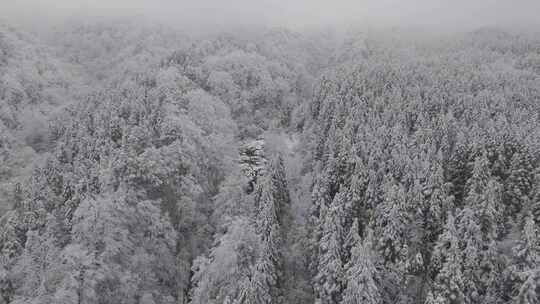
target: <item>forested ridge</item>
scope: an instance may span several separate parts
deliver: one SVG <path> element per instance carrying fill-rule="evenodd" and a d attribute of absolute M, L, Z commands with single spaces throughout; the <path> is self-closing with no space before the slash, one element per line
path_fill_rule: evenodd
<path fill-rule="evenodd" d="M 71 21 L 39 33 L 0 24 L 0 303 L 103 304 L 290 304 L 423 303 L 427 304 L 540 303 L 540 40 L 537 33 L 487 28 L 463 33 L 436 35 L 403 30 L 323 30 L 298 32 L 282 29 L 263 29 L 191 36 L 169 27 L 132 20 Z"/>

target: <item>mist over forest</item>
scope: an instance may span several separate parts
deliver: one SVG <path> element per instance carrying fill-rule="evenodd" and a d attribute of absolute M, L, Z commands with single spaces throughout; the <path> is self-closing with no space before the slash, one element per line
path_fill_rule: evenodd
<path fill-rule="evenodd" d="M 540 293 L 540 25 L 538 1 L 360 0 L 155 1 L 145 0 L 20 0 L 0 2 L 0 304 L 538 304 Z"/>

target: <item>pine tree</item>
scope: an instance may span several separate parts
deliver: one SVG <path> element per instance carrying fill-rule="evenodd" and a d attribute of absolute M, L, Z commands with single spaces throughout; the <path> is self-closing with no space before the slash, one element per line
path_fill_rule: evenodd
<path fill-rule="evenodd" d="M 287 177 L 285 171 L 285 165 L 282 156 L 279 154 L 273 157 L 270 162 L 269 169 L 269 173 L 272 178 L 272 181 L 274 189 L 274 199 L 276 200 L 277 208 L 277 219 L 284 233 L 286 232 L 284 227 L 289 227 L 292 223 L 291 204 L 291 200 L 288 186 Z"/>
<path fill-rule="evenodd" d="M 516 288 L 519 292 L 514 299 L 515 303 L 537 303 L 533 301 L 540 291 L 540 275 L 539 271 L 540 259 L 540 234 L 534 220 L 532 215 L 529 214 L 526 219 L 521 238 L 518 244 L 513 249 L 514 255 L 511 267 L 512 274 L 517 282 Z"/>
<path fill-rule="evenodd" d="M 319 252 L 317 273 L 314 279 L 315 291 L 319 299 L 325 304 L 335 304 L 340 303 L 343 289 L 343 251 L 343 240 L 344 236 L 342 223 L 343 219 L 343 206 L 344 208 L 343 194 L 338 193 L 325 213 L 324 223 L 322 229 L 322 234 L 319 245 Z"/>
<path fill-rule="evenodd" d="M 480 200 L 476 205 L 478 217 L 480 222 L 481 230 L 485 241 L 489 243 L 490 241 L 498 238 L 499 234 L 502 230 L 503 216 L 502 210 L 501 193 L 502 186 L 497 181 L 492 178 L 488 182 Z"/>
<path fill-rule="evenodd" d="M 491 301 L 498 297 L 495 292 L 501 282 L 499 274 L 501 272 L 497 247 L 497 241 L 502 229 L 501 225 L 503 221 L 501 194 L 501 186 L 490 173 L 489 162 L 486 151 L 475 159 L 472 175 L 467 184 L 468 190 L 463 208 L 458 215 L 458 228 L 462 242 L 464 261 L 465 294 L 468 301 Z"/>
<path fill-rule="evenodd" d="M 442 164 L 443 160 L 442 152 L 440 150 L 436 156 L 435 161 L 431 164 L 428 176 L 422 191 L 424 203 L 421 205 L 420 214 L 416 214 L 418 229 L 417 236 L 412 237 L 417 243 L 417 253 L 411 265 L 416 266 L 413 268 L 420 277 L 420 286 L 416 292 L 417 301 L 425 300 L 427 288 L 430 280 L 430 270 L 433 266 L 434 254 L 434 247 L 437 240 L 442 233 L 448 212 L 454 209 L 454 197 L 449 194 L 449 185 L 445 182 L 444 171 Z"/>
<path fill-rule="evenodd" d="M 281 297 L 281 291 L 278 287 L 278 278 L 282 279 L 282 247 L 283 243 L 282 239 L 281 228 L 278 219 L 278 206 L 276 201 L 274 184 L 271 178 L 267 176 L 262 179 L 257 191 L 257 200 L 258 210 L 255 221 L 256 232 L 260 235 L 261 241 L 261 253 L 262 255 L 256 263 L 255 268 L 255 273 L 252 278 L 252 288 L 257 288 L 253 293 L 258 299 L 255 303 L 272 303 L 272 299 L 276 300 Z"/>
<path fill-rule="evenodd" d="M 534 180 L 534 183 L 532 191 L 530 196 L 531 198 L 529 202 L 529 207 L 530 211 L 532 214 L 533 218 L 537 224 L 538 225 L 540 225 L 540 172 L 536 172 Z"/>
<path fill-rule="evenodd" d="M 347 234 L 344 239 L 344 247 L 345 265 L 345 272 L 347 269 L 347 265 L 349 265 L 352 249 L 355 245 L 356 244 L 360 234 L 359 227 L 359 222 L 357 218 L 355 218 Z"/>
<path fill-rule="evenodd" d="M 250 298 L 247 298 L 244 303 L 263 304 L 267 304 L 280 303 L 281 299 L 281 295 L 276 293 L 276 284 L 277 277 L 274 262 L 271 256 L 271 249 L 268 243 L 264 243 L 261 249 L 261 256 L 258 260 L 253 268 L 250 287 L 253 290 L 249 292 Z"/>
<path fill-rule="evenodd" d="M 466 184 L 470 175 L 469 162 L 470 152 L 468 147 L 463 144 L 459 144 L 454 150 L 452 154 L 448 163 L 448 179 L 450 183 L 450 193 L 455 199 L 455 203 L 457 206 L 461 206 L 463 202 L 464 197 L 467 191 L 467 186 Z"/>
<path fill-rule="evenodd" d="M 256 190 L 255 199 L 256 212 L 255 216 L 255 225 L 257 233 L 261 236 L 262 248 L 269 252 L 263 253 L 264 259 L 260 261 L 261 265 L 267 265 L 263 268 L 257 267 L 257 271 L 264 272 L 260 275 L 273 279 L 267 281 L 270 290 L 273 303 L 280 303 L 283 301 L 284 265 L 284 258 L 283 254 L 286 238 L 286 232 L 285 228 L 292 223 L 292 218 L 290 208 L 290 198 L 284 168 L 283 161 L 280 156 L 276 156 L 270 162 L 265 175 L 261 178 Z"/>
<path fill-rule="evenodd" d="M 502 221 L 502 211 L 503 205 L 501 201 L 501 186 L 490 174 L 489 162 L 486 151 L 481 156 L 477 157 L 474 163 L 473 172 L 471 178 L 467 181 L 468 191 L 465 200 L 465 206 L 471 208 L 476 215 L 479 221 L 484 239 L 488 242 L 498 237 L 500 230 L 500 224 Z"/>
<path fill-rule="evenodd" d="M 382 303 L 382 297 L 376 282 L 377 272 L 373 261 L 372 250 L 372 230 L 367 230 L 365 236 L 363 243 L 357 232 L 354 238 L 354 246 L 352 247 L 351 258 L 346 267 L 345 281 L 347 286 L 344 291 L 342 304 L 355 304 L 359 303 L 374 304 L 378 304 Z"/>
<path fill-rule="evenodd" d="M 511 217 L 515 217 L 521 210 L 531 190 L 534 177 L 532 169 L 531 161 L 525 151 L 520 151 L 513 154 L 510 164 L 509 175 L 505 184 L 505 196 L 507 207 L 505 211 L 505 215 Z"/>
<path fill-rule="evenodd" d="M 441 268 L 437 275 L 432 289 L 429 293 L 425 304 L 456 304 L 465 303 L 465 284 L 464 275 L 462 269 L 463 265 L 462 254 L 458 232 L 452 215 L 449 215 L 445 227 L 444 231 L 439 240 L 436 247 L 443 259 Z"/>
<path fill-rule="evenodd" d="M 428 240 L 436 240 L 436 236 L 440 233 L 444 226 L 447 213 L 453 209 L 454 199 L 449 193 L 449 186 L 445 183 L 444 172 L 441 162 L 443 160 L 439 160 L 434 166 L 432 170 L 433 174 L 429 176 L 428 185 L 429 197 L 428 206 L 429 210 L 426 214 L 426 228 Z"/>
<path fill-rule="evenodd" d="M 338 190 L 337 177 L 338 164 L 333 151 L 333 146 L 331 150 L 327 155 L 326 161 L 318 161 L 315 176 L 311 193 L 311 200 L 312 204 L 310 205 L 308 223 L 308 229 L 309 241 L 308 245 L 309 255 L 309 269 L 313 278 L 318 273 L 320 250 L 321 248 L 320 243 L 323 236 L 323 230 L 326 213 L 334 198 Z"/>
<path fill-rule="evenodd" d="M 483 194 L 491 177 L 489 162 L 489 160 L 487 156 L 487 152 L 484 151 L 483 153 L 475 158 L 471 177 L 467 180 L 466 189 L 466 195 L 464 199 L 464 204 L 469 206 L 473 206 L 483 201 Z"/>
<path fill-rule="evenodd" d="M 460 211 L 457 217 L 458 237 L 460 241 L 460 248 L 462 256 L 463 278 L 465 300 L 473 303 L 479 300 L 479 275 L 481 252 L 483 243 L 480 226 L 477 222 L 477 218 L 473 210 L 466 206 L 464 209 Z"/>
<path fill-rule="evenodd" d="M 354 215 L 360 219 L 364 223 L 363 221 L 367 222 L 370 217 L 368 213 L 370 210 L 368 207 L 366 199 L 366 193 L 369 180 L 368 177 L 368 173 L 367 169 L 363 160 L 357 157 L 355 161 L 354 172 L 351 181 L 350 189 L 351 195 L 351 203 Z"/>
<path fill-rule="evenodd" d="M 375 233 L 379 236 L 376 247 L 381 253 L 386 263 L 397 263 L 400 268 L 404 267 L 403 261 L 407 254 L 407 243 L 406 239 L 408 234 L 408 227 L 410 220 L 410 216 L 406 209 L 406 192 L 404 186 L 395 182 L 391 176 L 387 176 L 384 187 L 384 200 L 377 208 L 375 212 Z"/>

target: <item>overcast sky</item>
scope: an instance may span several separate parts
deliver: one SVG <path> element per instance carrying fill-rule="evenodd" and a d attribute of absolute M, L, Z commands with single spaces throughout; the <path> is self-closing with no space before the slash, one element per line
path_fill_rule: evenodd
<path fill-rule="evenodd" d="M 57 20 L 64 16 L 76 16 L 83 14 L 94 16 L 102 16 L 119 15 L 123 16 L 142 15 L 178 24 L 205 27 L 219 27 L 229 25 L 259 25 L 301 27 L 333 25 L 365 24 L 391 26 L 415 26 L 457 28 L 502 25 L 515 25 L 540 24 L 540 0 L 0 0 L 0 16 L 22 20 L 32 20 L 45 18 Z"/>

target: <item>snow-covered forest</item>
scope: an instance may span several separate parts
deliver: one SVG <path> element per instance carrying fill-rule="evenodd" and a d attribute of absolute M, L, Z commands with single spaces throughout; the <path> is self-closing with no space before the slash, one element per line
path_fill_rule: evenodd
<path fill-rule="evenodd" d="M 72 20 L 38 30 L 0 22 L 0 304 L 532 304 L 540 302 L 540 31 L 490 27 L 440 34 L 403 29 L 297 30 L 271 27 L 191 35 L 172 26 L 133 19 L 105 19 Z"/>

